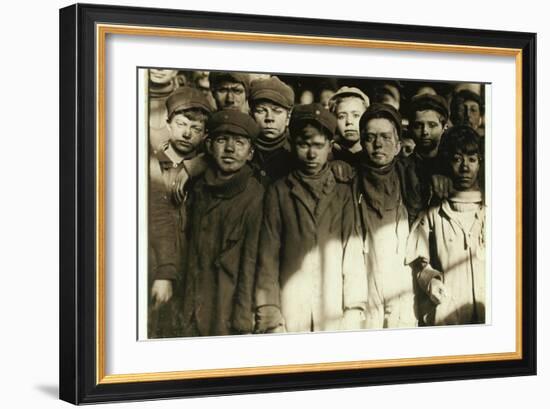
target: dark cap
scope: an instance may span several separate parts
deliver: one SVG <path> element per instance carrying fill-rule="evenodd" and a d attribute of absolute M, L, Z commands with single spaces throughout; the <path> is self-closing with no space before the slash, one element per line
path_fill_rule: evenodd
<path fill-rule="evenodd" d="M 166 106 L 169 118 L 174 112 L 192 109 L 201 109 L 209 114 L 213 111 L 212 107 L 204 93 L 197 89 L 185 86 L 179 88 L 166 99 Z"/>
<path fill-rule="evenodd" d="M 227 110 L 222 110 L 215 113 L 211 116 L 207 124 L 208 133 L 210 137 L 226 132 L 247 137 L 253 142 L 255 141 L 260 131 L 258 126 L 251 116 L 236 110 L 226 109 Z"/>
<path fill-rule="evenodd" d="M 409 112 L 409 118 L 412 122 L 417 111 L 431 110 L 435 111 L 439 113 L 443 116 L 445 121 L 447 121 L 449 117 L 449 110 L 447 102 L 444 98 L 439 95 L 430 94 L 425 94 L 415 95 L 410 101 Z"/>
<path fill-rule="evenodd" d="M 360 120 L 360 132 L 362 133 L 367 124 L 368 120 L 379 118 L 385 118 L 393 123 L 397 131 L 398 137 L 401 137 L 402 130 L 402 126 L 401 122 L 402 120 L 401 116 L 397 110 L 392 106 L 387 104 L 381 103 L 374 103 L 364 112 Z"/>
<path fill-rule="evenodd" d="M 479 94 L 467 89 L 463 89 L 453 94 L 453 101 L 456 99 L 461 99 L 462 101 L 469 100 L 477 102 L 481 109 L 482 105 L 482 100 Z"/>
<path fill-rule="evenodd" d="M 284 108 L 289 109 L 293 108 L 295 95 L 293 89 L 278 78 L 279 77 L 274 76 L 267 79 L 261 79 L 253 81 L 250 86 L 250 100 L 253 104 L 259 100 L 268 100 Z"/>
<path fill-rule="evenodd" d="M 209 73 L 209 79 L 210 85 L 212 90 L 214 90 L 224 81 L 240 83 L 244 86 L 246 94 L 249 95 L 250 85 L 250 80 L 249 75 L 245 73 L 233 72 L 214 72 Z"/>
<path fill-rule="evenodd" d="M 333 137 L 337 126 L 337 121 L 334 115 L 332 114 L 319 103 L 297 105 L 294 109 L 291 116 L 289 127 L 292 137 L 297 132 L 299 132 L 304 125 L 308 123 L 314 123 L 321 126 L 323 128 L 328 132 L 330 137 Z"/>

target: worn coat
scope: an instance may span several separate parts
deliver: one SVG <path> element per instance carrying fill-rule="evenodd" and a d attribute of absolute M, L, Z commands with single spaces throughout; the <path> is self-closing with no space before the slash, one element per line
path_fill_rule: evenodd
<path fill-rule="evenodd" d="M 191 190 L 188 202 L 188 225 L 187 229 L 184 296 L 184 321 L 189 335 L 199 335 L 204 336 L 249 333 L 253 328 L 253 293 L 259 233 L 262 219 L 263 188 L 253 176 L 250 167 L 244 166 L 241 171 L 226 183 L 220 184 L 215 181 L 212 170 L 208 170 L 196 183 Z"/>
<path fill-rule="evenodd" d="M 354 183 L 356 203 L 359 211 L 362 230 L 365 261 L 368 277 L 368 302 L 366 314 L 366 329 L 383 328 L 417 327 L 417 320 L 415 306 L 414 281 L 413 273 L 410 266 L 406 265 L 407 240 L 409 233 L 409 215 L 403 199 L 405 191 L 400 178 L 400 189 L 397 202 L 391 209 L 379 211 L 372 208 L 362 189 L 361 172 Z"/>
<path fill-rule="evenodd" d="M 424 325 L 439 325 L 485 323 L 485 294 L 486 290 L 485 261 L 485 210 L 481 204 L 473 216 L 472 227 L 464 228 L 446 199 L 441 205 L 430 208 L 423 217 L 418 220 L 409 239 L 408 262 L 419 262 L 422 268 L 417 271 L 418 284 L 423 293 L 427 292 L 432 278 L 440 278 L 443 282 L 447 293 L 442 302 L 437 306 L 430 301 L 425 294 L 419 305 L 419 313 Z"/>
<path fill-rule="evenodd" d="M 151 153 L 149 164 L 149 243 L 150 247 L 149 260 L 150 275 L 151 279 L 176 279 L 181 270 L 181 257 L 183 253 L 183 234 L 186 221 L 186 209 L 183 205 L 176 203 L 173 197 L 173 189 L 177 183 L 181 185 L 185 184 L 189 178 L 198 177 L 206 168 L 206 161 L 201 153 L 193 158 L 182 160 L 178 163 L 174 163 L 165 153 L 167 146 L 163 145 Z"/>
<path fill-rule="evenodd" d="M 172 188 L 178 179 L 184 183 L 191 177 L 196 176 L 204 171 L 205 163 L 202 155 L 175 163 L 165 154 L 166 145 L 152 152 L 149 163 L 149 212 L 148 227 L 149 257 L 148 291 L 149 295 L 154 280 L 172 280 L 173 295 L 170 301 L 155 308 L 149 302 L 148 311 L 148 334 L 150 338 L 169 337 L 181 336 L 182 326 L 182 255 L 184 250 L 183 237 L 186 216 L 185 207 L 175 202 L 172 196 Z"/>
<path fill-rule="evenodd" d="M 319 331 L 345 329 L 344 311 L 348 309 L 364 309 L 367 296 L 366 272 L 364 267 L 361 241 L 357 228 L 351 186 L 337 181 L 331 173 L 323 188 L 324 195 L 314 209 L 306 198 L 308 192 L 293 173 L 271 185 L 266 192 L 265 211 L 260 240 L 256 293 L 257 307 L 272 306 L 280 309 L 286 330 L 290 332 Z"/>

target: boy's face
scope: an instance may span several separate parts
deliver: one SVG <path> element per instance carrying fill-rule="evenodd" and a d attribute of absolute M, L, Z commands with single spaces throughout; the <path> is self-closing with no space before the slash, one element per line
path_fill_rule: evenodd
<path fill-rule="evenodd" d="M 464 121 L 470 126 L 474 129 L 476 129 L 480 126 L 481 122 L 481 114 L 479 105 L 476 101 L 466 100 L 463 105 L 464 115 Z"/>
<path fill-rule="evenodd" d="M 335 115 L 336 113 L 338 131 L 342 138 L 351 143 L 355 143 L 359 141 L 360 137 L 359 126 L 360 119 L 365 110 L 365 106 L 362 100 L 356 97 L 346 97 L 339 102 L 336 108 Z"/>
<path fill-rule="evenodd" d="M 472 190 L 478 188 L 478 176 L 480 168 L 479 154 L 465 154 L 458 152 L 451 157 L 451 177 L 453 181 L 454 188 L 457 190 L 464 191 Z"/>
<path fill-rule="evenodd" d="M 399 152 L 401 147 L 394 124 L 390 120 L 383 118 L 375 118 L 368 121 L 365 128 L 365 133 L 362 138 L 362 144 L 370 163 L 377 167 L 383 167 L 391 163 L 395 157 Z"/>
<path fill-rule="evenodd" d="M 417 111 L 411 127 L 412 132 L 414 136 L 415 142 L 418 150 L 428 152 L 438 149 L 441 140 L 441 136 L 444 130 L 444 126 L 441 122 L 440 115 L 435 110 L 425 110 L 423 111 Z"/>
<path fill-rule="evenodd" d="M 327 162 L 329 153 L 331 152 L 332 146 L 332 142 L 318 129 L 312 125 L 308 125 L 303 128 L 300 135 L 297 135 L 294 141 L 294 148 L 300 169 L 307 175 L 314 175 L 319 173 Z"/>
<path fill-rule="evenodd" d="M 174 150 L 175 150 L 179 153 L 184 155 L 195 151 L 203 140 L 205 135 L 205 123 L 201 120 L 192 120 L 188 118 L 183 114 L 177 114 L 168 122 L 168 126 L 170 133 L 170 143 Z"/>
<path fill-rule="evenodd" d="M 256 122 L 259 126 L 263 135 L 268 139 L 275 139 L 281 136 L 285 131 L 290 119 L 290 111 L 278 105 L 268 101 L 260 101 L 253 109 L 253 116 Z"/>
<path fill-rule="evenodd" d="M 254 152 L 250 139 L 244 136 L 228 133 L 222 133 L 209 138 L 207 146 L 216 166 L 221 173 L 226 176 L 231 176 L 240 170 L 247 162 L 251 160 Z"/>
<path fill-rule="evenodd" d="M 177 74 L 177 70 L 161 69 L 150 69 L 149 74 L 150 72 L 150 81 L 155 84 L 167 84 L 175 78 Z"/>
<path fill-rule="evenodd" d="M 409 138 L 403 138 L 401 142 L 401 148 L 400 155 L 403 157 L 407 157 L 411 155 L 414 151 L 415 147 L 415 143 L 413 139 Z"/>
<path fill-rule="evenodd" d="M 240 83 L 236 82 L 226 81 L 222 81 L 214 90 L 213 95 L 216 101 L 219 110 L 224 109 L 229 109 L 242 110 L 245 104 L 246 100 L 246 94 L 244 85 Z"/>

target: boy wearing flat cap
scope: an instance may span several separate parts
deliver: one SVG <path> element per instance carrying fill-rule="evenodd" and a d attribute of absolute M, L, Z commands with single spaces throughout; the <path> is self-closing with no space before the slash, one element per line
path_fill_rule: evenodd
<path fill-rule="evenodd" d="M 182 86 L 166 99 L 167 125 L 169 140 L 151 152 L 149 170 L 150 183 L 149 188 L 149 270 L 151 299 L 149 337 L 164 337 L 177 336 L 180 327 L 178 319 L 180 312 L 178 306 L 179 298 L 171 299 L 175 289 L 181 285 L 181 255 L 183 251 L 183 230 L 186 220 L 185 208 L 173 196 L 173 189 L 178 186 L 184 186 L 190 178 L 200 174 L 206 169 L 206 162 L 199 150 L 205 135 L 206 121 L 211 112 L 211 107 L 203 93 L 196 89 Z"/>
<path fill-rule="evenodd" d="M 342 183 L 335 178 L 327 161 L 331 150 L 336 124 L 334 116 L 320 104 L 295 106 L 290 123 L 290 139 L 297 166 L 288 175 L 269 186 L 266 193 L 264 217 L 260 238 L 256 287 L 256 332 L 303 332 L 362 328 L 367 297 L 367 278 L 362 256 L 362 245 L 356 222 L 351 184 Z"/>
<path fill-rule="evenodd" d="M 337 140 L 333 148 L 333 158 L 337 160 L 341 160 L 348 163 L 352 166 L 357 166 L 360 161 L 361 153 L 362 149 L 360 141 L 359 122 L 362 115 L 370 104 L 369 97 L 358 88 L 343 86 L 329 99 L 329 110 L 337 117 Z"/>
<path fill-rule="evenodd" d="M 484 105 L 480 95 L 468 89 L 463 89 L 453 94 L 451 102 L 451 121 L 453 125 L 467 125 L 474 129 L 480 136 L 484 136 L 483 118 L 484 112 Z"/>
<path fill-rule="evenodd" d="M 414 181 L 407 169 L 397 158 L 400 148 L 401 116 L 391 105 L 376 103 L 369 107 L 360 120 L 361 137 L 364 153 L 354 185 L 356 201 L 359 210 L 365 254 L 365 262 L 368 275 L 368 300 L 366 314 L 366 328 L 377 328 L 413 327 L 417 325 L 414 304 L 413 276 L 411 268 L 405 265 L 406 244 L 409 233 L 409 207 L 414 208 L 418 201 L 417 193 L 412 185 Z"/>
<path fill-rule="evenodd" d="M 439 196 L 447 196 L 449 192 L 443 191 L 448 189 L 439 189 L 441 184 L 450 184 L 450 181 L 443 180 L 437 176 L 434 180 L 434 175 L 441 175 L 442 172 L 438 154 L 443 133 L 446 128 L 449 117 L 449 109 L 446 101 L 442 96 L 431 94 L 421 94 L 413 97 L 410 102 L 409 119 L 409 131 L 415 142 L 415 151 L 410 157 L 413 163 L 420 185 L 421 193 L 424 207 L 427 207 L 431 199 L 432 191 Z"/>
<path fill-rule="evenodd" d="M 250 80 L 249 79 L 248 74 L 236 72 L 210 72 L 209 77 L 210 85 L 218 110 L 231 109 L 247 113 L 249 109 L 247 100 L 249 93 Z"/>
<path fill-rule="evenodd" d="M 253 176 L 253 171 L 248 164 L 254 154 L 254 144 L 259 132 L 258 126 L 249 115 L 235 110 L 222 110 L 213 114 L 208 123 L 207 151 L 210 158 L 208 170 L 193 184 L 187 202 L 189 215 L 186 237 L 186 258 L 184 272 L 184 301 L 183 316 L 186 336 L 207 336 L 251 333 L 253 328 L 253 290 L 259 234 L 262 219 L 263 187 Z"/>
<path fill-rule="evenodd" d="M 260 134 L 256 142 L 256 149 L 252 163 L 257 171 L 264 186 L 286 175 L 289 170 L 289 165 L 292 161 L 287 129 L 294 104 L 294 90 L 274 75 L 267 79 L 261 79 L 253 81 L 250 88 L 250 98 L 251 113 L 260 128 Z"/>

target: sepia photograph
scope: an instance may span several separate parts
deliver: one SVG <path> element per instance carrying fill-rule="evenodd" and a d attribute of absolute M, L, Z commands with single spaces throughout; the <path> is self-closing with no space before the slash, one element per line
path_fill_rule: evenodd
<path fill-rule="evenodd" d="M 488 233 L 490 158 L 485 156 L 491 139 L 490 118 L 491 84 L 432 80 L 244 72 L 143 66 L 137 70 L 139 141 L 141 175 L 139 201 L 147 201 L 138 239 L 147 245 L 147 263 L 138 270 L 138 339 L 148 339 L 396 329 L 458 325 L 490 325 L 491 289 Z"/>

